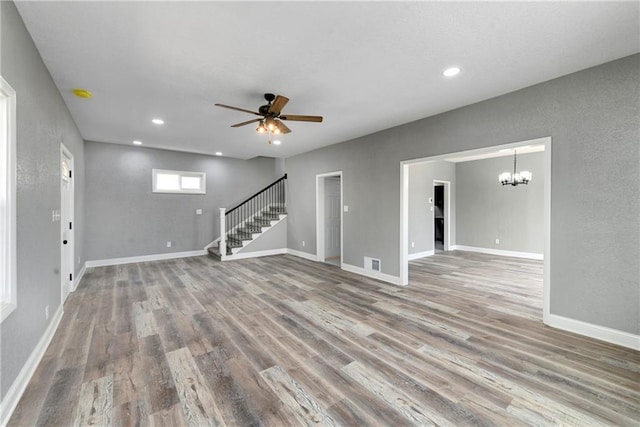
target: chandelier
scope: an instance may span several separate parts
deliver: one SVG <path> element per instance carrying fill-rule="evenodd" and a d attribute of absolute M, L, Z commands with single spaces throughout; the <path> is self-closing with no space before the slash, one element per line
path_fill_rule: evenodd
<path fill-rule="evenodd" d="M 526 185 L 531 181 L 532 175 L 530 171 L 525 171 L 517 172 L 517 166 L 516 151 L 514 148 L 513 173 L 509 172 L 504 172 L 499 175 L 499 180 L 502 185 L 509 185 L 516 186 L 522 184 Z"/>

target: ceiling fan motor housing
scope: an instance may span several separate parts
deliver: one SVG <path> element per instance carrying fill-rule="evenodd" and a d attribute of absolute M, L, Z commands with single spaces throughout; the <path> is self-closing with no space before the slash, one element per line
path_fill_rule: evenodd
<path fill-rule="evenodd" d="M 265 100 L 269 103 L 266 105 L 260 106 L 258 110 L 259 113 L 265 116 L 269 114 L 269 110 L 272 104 L 272 103 L 276 96 L 272 93 L 265 93 L 264 96 Z"/>
<path fill-rule="evenodd" d="M 269 114 L 269 109 L 271 105 L 270 104 L 268 105 L 263 105 L 259 107 L 258 111 L 260 114 L 265 116 Z"/>

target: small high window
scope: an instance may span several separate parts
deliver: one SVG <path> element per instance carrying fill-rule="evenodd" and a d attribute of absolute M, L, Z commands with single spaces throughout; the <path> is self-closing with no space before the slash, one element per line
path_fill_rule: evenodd
<path fill-rule="evenodd" d="M 152 169 L 152 179 L 153 185 L 151 190 L 155 193 L 197 194 L 206 194 L 206 174 L 203 172 L 195 172 Z"/>

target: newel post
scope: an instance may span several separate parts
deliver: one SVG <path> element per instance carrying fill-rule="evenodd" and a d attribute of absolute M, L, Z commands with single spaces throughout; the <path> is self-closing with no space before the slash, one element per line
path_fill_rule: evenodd
<path fill-rule="evenodd" d="M 220 208 L 220 238 L 219 247 L 221 259 L 227 254 L 226 241 L 226 227 L 225 214 L 226 208 Z"/>

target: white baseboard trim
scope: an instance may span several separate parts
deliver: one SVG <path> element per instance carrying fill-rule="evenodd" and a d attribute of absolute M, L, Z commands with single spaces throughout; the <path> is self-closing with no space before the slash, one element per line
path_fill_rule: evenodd
<path fill-rule="evenodd" d="M 434 250 L 428 250 L 430 251 L 426 251 L 410 254 L 408 255 L 408 259 L 409 261 L 414 260 L 421 258 L 430 256 L 434 255 Z"/>
<path fill-rule="evenodd" d="M 381 272 L 366 270 L 364 268 L 344 263 L 342 263 L 342 269 L 350 272 L 389 283 L 400 286 L 403 286 L 400 277 L 389 275 Z"/>
<path fill-rule="evenodd" d="M 86 267 L 87 267 L 86 263 L 84 263 L 80 271 L 76 276 L 73 285 L 73 289 L 71 289 L 72 292 L 76 290 L 84 275 L 86 271 Z"/>
<path fill-rule="evenodd" d="M 532 259 L 539 260 L 543 260 L 543 254 L 539 253 L 520 252 L 516 251 L 503 250 L 488 248 L 473 247 L 469 246 L 459 245 L 450 246 L 450 250 L 456 250 L 473 252 L 477 252 L 501 256 Z"/>
<path fill-rule="evenodd" d="M 312 261 L 318 261 L 317 256 L 317 255 L 304 252 L 287 248 L 285 253 L 292 255 Z"/>
<path fill-rule="evenodd" d="M 224 256 L 223 261 L 236 260 L 269 256 L 285 254 L 287 253 L 287 248 L 281 248 L 279 249 L 273 249 L 260 251 L 250 252 L 241 252 L 236 254 Z"/>
<path fill-rule="evenodd" d="M 86 267 L 97 267 L 132 263 L 152 261 L 183 258 L 188 257 L 202 256 L 207 254 L 207 250 L 197 250 L 193 251 L 189 251 L 169 253 L 158 254 L 138 256 L 107 259 L 86 261 Z"/>
<path fill-rule="evenodd" d="M 63 307 L 61 304 L 56 311 L 50 323 L 25 363 L 0 404 L 0 425 L 5 426 L 8 422 L 11 416 L 24 392 L 54 335 L 62 318 L 63 312 Z"/>
<path fill-rule="evenodd" d="M 629 348 L 636 350 L 640 350 L 640 335 L 636 335 L 626 332 L 577 320 L 553 314 L 548 314 L 545 318 L 544 323 L 552 327 L 586 336 L 592 338 Z"/>

